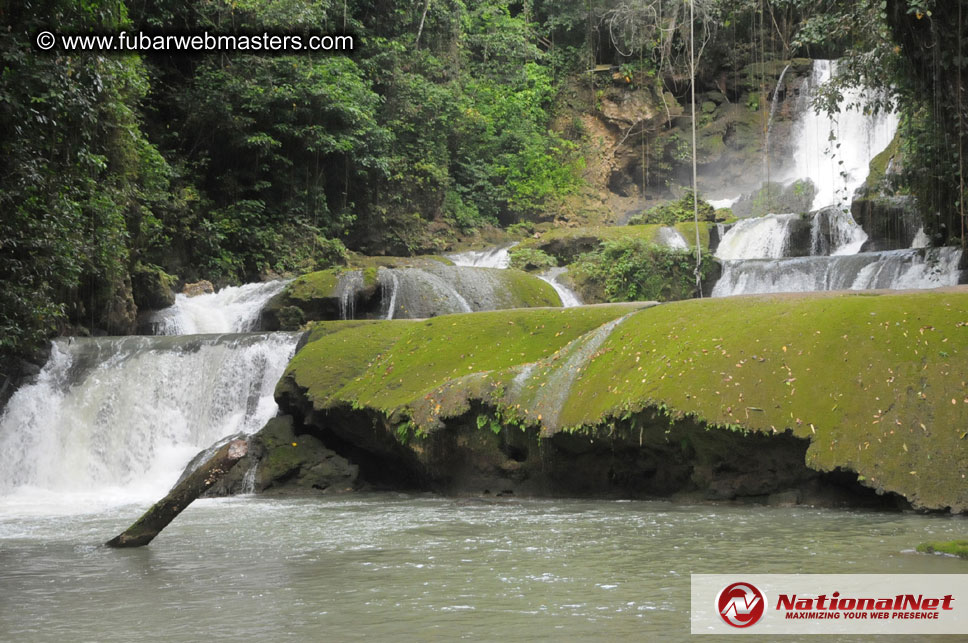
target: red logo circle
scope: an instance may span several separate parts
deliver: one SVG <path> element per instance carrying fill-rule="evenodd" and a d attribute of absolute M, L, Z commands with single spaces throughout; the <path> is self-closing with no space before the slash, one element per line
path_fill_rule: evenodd
<path fill-rule="evenodd" d="M 766 601 L 762 592 L 752 584 L 743 582 L 738 582 L 725 587 L 717 597 L 717 606 L 720 616 L 727 624 L 739 628 L 743 628 L 751 626 L 760 620 L 763 615 Z"/>

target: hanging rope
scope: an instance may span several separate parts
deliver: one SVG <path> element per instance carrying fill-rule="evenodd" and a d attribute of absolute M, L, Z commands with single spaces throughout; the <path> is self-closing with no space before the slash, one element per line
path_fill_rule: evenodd
<path fill-rule="evenodd" d="M 695 231 L 696 263 L 694 271 L 696 283 L 696 289 L 699 298 L 703 298 L 702 289 L 702 280 L 701 269 L 702 255 L 698 217 L 697 161 L 696 122 L 696 111 L 695 88 L 696 79 L 695 64 L 694 29 L 694 0 L 690 0 L 690 65 L 691 87 L 691 107 L 692 159 L 692 187 Z"/>

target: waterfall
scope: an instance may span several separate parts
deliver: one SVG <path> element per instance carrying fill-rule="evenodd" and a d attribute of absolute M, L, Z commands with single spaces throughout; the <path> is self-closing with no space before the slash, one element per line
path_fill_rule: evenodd
<path fill-rule="evenodd" d="M 662 226 L 657 232 L 656 240 L 660 244 L 668 248 L 675 250 L 689 250 L 688 242 L 678 230 L 669 226 Z"/>
<path fill-rule="evenodd" d="M 958 266 L 962 250 L 954 247 L 923 249 L 910 249 L 848 255 L 735 261 L 724 262 L 722 275 L 713 289 L 712 296 L 717 297 L 743 294 L 829 290 L 902 289 L 925 289 L 959 284 L 961 276 Z"/>
<path fill-rule="evenodd" d="M 257 326 L 260 312 L 266 303 L 286 286 L 287 281 L 276 281 L 253 283 L 235 287 L 226 287 L 213 294 L 204 294 L 191 297 L 179 293 L 173 306 L 153 313 L 148 321 L 155 335 L 179 335 L 215 333 L 248 332 Z"/>
<path fill-rule="evenodd" d="M 789 64 L 785 66 L 780 75 L 775 89 L 773 95 L 766 129 L 764 147 L 764 163 L 766 170 L 765 174 L 769 181 L 770 170 L 770 140 L 773 121 L 777 107 L 780 102 L 778 97 L 785 75 L 791 66 Z"/>
<path fill-rule="evenodd" d="M 425 318 L 446 314 L 471 312 L 475 310 L 455 286 L 453 278 L 460 275 L 455 267 L 441 265 L 440 272 L 444 272 L 450 279 L 435 273 L 431 267 L 426 268 L 380 269 L 378 275 L 385 303 L 381 306 L 385 319 Z M 392 293 L 387 301 L 388 290 Z M 476 310 L 486 309 L 482 307 Z"/>
<path fill-rule="evenodd" d="M 448 265 L 438 262 L 430 261 L 420 267 L 394 268 L 380 268 L 377 275 L 381 294 L 380 317 L 384 319 L 417 319 L 449 314 L 497 310 L 533 305 L 515 289 L 522 279 L 537 279 L 516 272 L 511 274 L 504 269 Z M 560 284 L 549 282 L 560 293 Z"/>
<path fill-rule="evenodd" d="M 931 243 L 930 239 L 925 232 L 923 227 L 920 227 L 915 235 L 914 239 L 912 240 L 911 247 L 914 248 L 924 248 L 929 247 Z"/>
<path fill-rule="evenodd" d="M 754 258 L 776 258 L 788 256 L 794 229 L 803 223 L 799 215 L 791 214 L 773 214 L 762 217 L 741 220 L 726 232 L 717 248 L 715 256 L 722 260 L 736 260 Z"/>
<path fill-rule="evenodd" d="M 278 412 L 272 392 L 294 351 L 300 335 L 295 333 L 242 334 L 147 337 L 60 338 L 53 342 L 50 358 L 35 382 L 15 391 L 0 418 L 0 498 L 3 502 L 56 503 L 72 510 L 98 505 L 151 501 L 161 498 L 194 454 L 226 435 L 255 432 Z"/>
<path fill-rule="evenodd" d="M 832 255 L 850 255 L 858 253 L 869 237 L 848 211 L 835 207 L 827 207 L 816 212 L 813 217 L 811 228 L 811 255 L 817 256 Z"/>
<path fill-rule="evenodd" d="M 446 255 L 456 266 L 475 267 L 507 269 L 510 263 L 509 251 L 519 243 L 515 242 L 510 244 L 474 251 L 468 251 Z"/>
<path fill-rule="evenodd" d="M 358 271 L 349 271 L 340 275 L 336 288 L 336 294 L 339 300 L 339 314 L 341 320 L 355 319 L 355 306 L 358 293 L 364 288 L 365 282 L 362 272 Z"/>
<path fill-rule="evenodd" d="M 817 88 L 832 78 L 837 72 L 837 61 L 814 60 L 812 74 L 801 93 L 801 108 L 793 126 L 794 138 L 793 167 L 786 179 L 790 182 L 799 179 L 811 179 L 816 189 L 812 211 L 831 205 L 849 207 L 854 191 L 863 184 L 867 176 L 871 159 L 886 148 L 894 137 L 898 124 L 898 116 L 895 112 L 872 115 L 864 113 L 864 106 L 872 96 L 873 90 L 853 88 L 844 91 L 833 117 L 814 111 L 810 103 Z"/>
<path fill-rule="evenodd" d="M 559 295 L 563 307 L 574 307 L 581 306 L 582 302 L 576 293 L 565 285 L 558 279 L 567 272 L 567 268 L 561 267 L 554 267 L 537 276 L 551 285 Z"/>

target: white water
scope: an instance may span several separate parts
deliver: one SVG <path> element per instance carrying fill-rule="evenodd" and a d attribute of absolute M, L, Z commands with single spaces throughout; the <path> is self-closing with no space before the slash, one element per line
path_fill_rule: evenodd
<path fill-rule="evenodd" d="M 812 211 L 832 204 L 848 208 L 855 190 L 863 184 L 868 174 L 870 161 L 890 144 L 898 125 L 898 114 L 882 112 L 875 116 L 864 114 L 863 107 L 871 96 L 873 90 L 847 89 L 838 105 L 839 112 L 830 117 L 825 113 L 816 113 L 809 105 L 816 88 L 825 83 L 837 73 L 837 61 L 814 60 L 813 73 L 801 95 L 804 103 L 794 124 L 794 166 L 786 180 L 791 182 L 797 179 L 811 179 L 816 189 Z"/>
<path fill-rule="evenodd" d="M 574 307 L 581 306 L 582 302 L 576 293 L 560 281 L 560 277 L 567 272 L 567 268 L 561 267 L 554 267 L 537 276 L 551 285 L 559 295 L 563 307 Z"/>
<path fill-rule="evenodd" d="M 675 250 L 689 250 L 689 244 L 680 232 L 675 228 L 668 226 L 662 226 L 657 233 L 657 242 L 669 248 Z"/>
<path fill-rule="evenodd" d="M 278 412 L 273 396 L 274 387 L 294 351 L 299 335 L 294 333 L 176 337 L 67 338 L 54 340 L 51 355 L 36 382 L 14 393 L 0 418 L 0 507 L 15 507 L 41 513 L 71 513 L 131 502 L 152 502 L 163 496 L 195 454 L 226 435 L 255 432 Z"/>
<path fill-rule="evenodd" d="M 506 269 L 510 265 L 509 251 L 518 244 L 515 242 L 510 244 L 474 251 L 468 251 L 446 255 L 456 266 L 476 267 Z"/>
<path fill-rule="evenodd" d="M 911 248 L 926 248 L 930 246 L 931 242 L 930 238 L 927 235 L 922 227 L 918 229 L 918 230 L 911 244 Z"/>
<path fill-rule="evenodd" d="M 706 200 L 714 209 L 729 208 L 733 206 L 741 197 L 742 199 L 742 194 L 729 198 Z"/>
<path fill-rule="evenodd" d="M 262 309 L 269 299 L 281 292 L 288 282 L 279 280 L 267 282 L 258 282 L 235 287 L 226 287 L 213 294 L 205 294 L 191 297 L 178 293 L 174 306 L 153 313 L 151 321 L 156 335 L 182 335 L 215 333 L 248 332 L 256 327 Z"/>
<path fill-rule="evenodd" d="M 904 289 L 925 289 L 959 284 L 960 273 L 957 268 L 961 255 L 961 248 L 946 247 L 927 249 L 911 249 L 849 255 L 751 260 L 724 262 L 722 275 L 713 289 L 712 296 L 717 297 L 743 294 L 829 290 Z"/>
<path fill-rule="evenodd" d="M 737 260 L 755 258 L 777 258 L 787 256 L 791 229 L 801 221 L 799 215 L 791 213 L 787 214 L 772 214 L 762 217 L 741 220 L 731 227 L 725 234 L 716 250 L 715 256 L 722 260 Z"/>
<path fill-rule="evenodd" d="M 440 266 L 449 273 L 450 280 L 427 270 L 416 268 L 389 269 L 381 268 L 377 274 L 381 285 L 383 298 L 382 317 L 388 320 L 414 318 L 423 318 L 446 314 L 475 312 L 472 307 L 458 289 L 456 280 L 460 273 L 452 266 Z"/>
<path fill-rule="evenodd" d="M 857 254 L 868 239 L 868 235 L 853 218 L 849 211 L 842 208 L 828 207 L 817 212 L 813 215 L 811 235 L 811 255 L 817 256 L 832 255 L 848 255 Z"/>
<path fill-rule="evenodd" d="M 769 181 L 771 163 L 770 165 L 771 144 L 770 146 L 772 127 L 776 110 L 780 102 L 778 97 L 786 74 L 790 67 L 789 63 L 784 68 L 779 76 L 777 84 L 772 97 L 771 106 L 766 129 L 764 147 L 764 154 L 765 174 Z"/>

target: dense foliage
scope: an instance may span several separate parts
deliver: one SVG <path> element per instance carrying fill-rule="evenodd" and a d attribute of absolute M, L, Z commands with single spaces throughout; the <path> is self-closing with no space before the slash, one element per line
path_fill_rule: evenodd
<path fill-rule="evenodd" d="M 689 90 L 689 4 L 657 0 L 422 0 L 236 0 L 125 2 L 121 0 L 26 0 L 0 2 L 0 119 L 0 356 L 24 354 L 57 331 L 133 332 L 145 276 L 231 283 L 277 273 L 306 271 L 346 262 L 347 249 L 376 255 L 438 251 L 459 235 L 488 224 L 523 230 L 561 214 L 588 186 L 582 173 L 586 149 L 596 146 L 577 118 L 556 119 L 561 104 L 585 101 L 591 112 L 606 75 L 585 73 L 597 65 L 618 68 L 621 81 L 684 102 Z M 965 75 L 965 0 L 694 0 L 697 71 L 701 88 L 726 91 L 724 78 L 743 69 L 758 77 L 766 98 L 769 63 L 797 56 L 845 57 L 846 82 L 866 81 L 893 88 L 903 114 L 908 189 L 919 196 L 939 243 L 964 236 Z M 249 53 L 187 54 L 39 52 L 32 39 L 42 29 L 77 33 L 120 30 L 301 31 L 354 34 L 355 51 L 260 56 Z M 644 250 L 615 247 L 602 262 L 643 255 Z M 611 297 L 649 296 L 615 284 Z M 681 203 L 661 216 L 680 220 Z"/>
<path fill-rule="evenodd" d="M 695 196 L 691 190 L 687 190 L 685 194 L 678 200 L 661 204 L 650 209 L 642 214 L 634 216 L 628 220 L 628 225 L 653 224 L 671 225 L 675 223 L 695 220 L 709 222 L 716 221 L 716 213 L 714 208 L 707 202 L 700 197 L 697 203 Z"/>
<path fill-rule="evenodd" d="M 670 301 L 687 299 L 698 295 L 696 285 L 696 257 L 692 252 L 671 249 L 635 238 L 628 238 L 615 241 L 605 241 L 597 251 L 582 255 L 570 269 L 570 273 L 587 298 L 611 302 L 638 301 Z M 702 257 L 700 268 L 700 278 L 705 281 L 711 273 L 714 265 L 712 258 L 707 254 Z"/>

